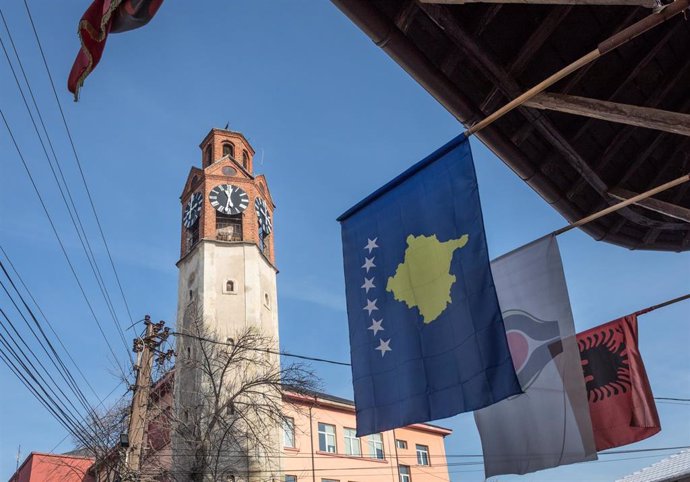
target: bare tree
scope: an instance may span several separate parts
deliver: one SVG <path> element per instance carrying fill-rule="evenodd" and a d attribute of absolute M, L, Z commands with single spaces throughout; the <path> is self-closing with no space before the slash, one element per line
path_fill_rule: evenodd
<path fill-rule="evenodd" d="M 248 326 L 241 328 L 221 342 L 218 333 L 211 332 L 198 314 L 187 326 L 189 330 L 178 334 L 178 354 L 175 370 L 175 392 L 174 409 L 166 411 L 172 436 L 172 467 L 160 477 L 170 480 L 201 481 L 279 480 L 279 453 L 283 426 L 289 422 L 284 410 L 283 391 L 287 389 L 297 393 L 309 393 L 319 388 L 317 378 L 309 367 L 299 363 L 281 364 L 276 341 L 265 335 L 256 327 Z"/>
<path fill-rule="evenodd" d="M 130 409 L 129 400 L 123 398 L 111 407 L 104 409 L 91 411 L 84 419 L 78 437 L 73 435 L 75 449 L 67 454 L 94 457 L 95 462 L 92 470 L 96 481 L 108 481 L 115 480 L 122 469 L 121 464 L 121 455 L 119 451 L 119 442 L 120 434 L 127 432 L 127 422 Z M 61 466 L 70 462 L 61 462 Z"/>

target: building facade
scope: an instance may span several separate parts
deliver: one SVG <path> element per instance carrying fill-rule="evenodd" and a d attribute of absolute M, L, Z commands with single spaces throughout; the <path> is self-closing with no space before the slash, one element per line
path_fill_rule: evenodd
<path fill-rule="evenodd" d="M 318 392 L 308 396 L 286 392 L 284 410 L 291 419 L 284 428 L 282 446 L 282 480 L 286 482 L 365 482 L 369 481 L 410 482 L 427 482 L 450 481 L 446 457 L 444 439 L 452 430 L 427 424 L 417 424 L 361 438 L 355 436 L 355 410 L 353 402 Z"/>

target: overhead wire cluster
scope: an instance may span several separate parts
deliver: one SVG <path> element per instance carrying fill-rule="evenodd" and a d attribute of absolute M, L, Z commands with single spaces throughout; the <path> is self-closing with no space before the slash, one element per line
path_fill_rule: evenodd
<path fill-rule="evenodd" d="M 49 106 L 39 104 L 35 93 L 39 83 L 26 70 L 4 13 L 0 10 L 3 28 L 0 32 L 1 63 L 5 62 L 17 89 L 16 93 L 28 116 L 33 130 L 32 143 L 40 146 L 51 175 L 44 179 L 37 174 L 45 171 L 44 166 L 28 156 L 16 133 L 23 130 L 17 118 L 11 118 L 4 102 L 0 102 L 0 116 L 16 158 L 26 174 L 40 206 L 37 216 L 44 216 L 86 307 L 103 340 L 121 380 L 118 388 L 130 378 L 134 361 L 124 333 L 118 307 L 110 292 L 107 271 L 111 269 L 114 281 L 127 317 L 133 321 L 128 302 L 90 189 L 48 65 L 39 35 L 28 5 L 25 1 L 28 28 L 33 34 L 79 175 L 77 180 L 70 178 L 54 141 L 57 129 L 62 128 L 47 121 Z M 0 245 L 0 358 L 29 391 L 70 434 L 86 448 L 93 448 L 102 442 L 102 427 L 95 411 L 110 395 L 101 399 L 71 354 L 75 347 L 68 347 L 58 333 L 65 330 L 51 322 L 39 305 L 30 288 L 31 282 L 25 281 L 6 249 Z M 89 286 L 96 286 L 113 326 L 108 329 L 99 314 L 101 304 L 89 294 Z M 44 184 L 54 182 L 61 202 L 50 202 Z M 115 349 L 110 334 L 113 328 L 129 357 L 128 363 L 124 363 L 122 348 Z M 70 249 L 66 230 L 73 230 L 81 250 Z M 97 243 L 102 243 L 107 260 L 101 260 L 97 254 Z M 78 203 L 84 196 L 89 203 Z M 89 396 L 83 390 L 88 387 Z"/>

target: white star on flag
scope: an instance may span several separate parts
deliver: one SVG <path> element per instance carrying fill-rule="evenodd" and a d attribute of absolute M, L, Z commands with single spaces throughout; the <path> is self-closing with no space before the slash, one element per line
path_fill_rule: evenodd
<path fill-rule="evenodd" d="M 378 350 L 381 352 L 381 356 L 384 357 L 384 356 L 387 351 L 391 351 L 393 350 L 389 347 L 390 341 L 390 339 L 385 341 L 382 339 L 380 339 L 380 345 L 374 350 Z"/>
<path fill-rule="evenodd" d="M 371 254 L 372 250 L 379 247 L 376 243 L 376 242 L 378 238 L 375 238 L 372 240 L 368 238 L 367 241 L 367 245 L 363 248 L 366 249 L 367 249 L 369 254 Z"/>
<path fill-rule="evenodd" d="M 361 267 L 364 268 L 365 267 L 367 274 L 370 268 L 375 268 L 376 266 L 374 263 L 374 261 L 375 257 L 369 258 L 365 257 L 365 261 L 363 266 Z"/>
<path fill-rule="evenodd" d="M 368 315 L 371 315 L 371 312 L 378 309 L 376 305 L 377 299 L 376 299 L 372 301 L 368 299 L 367 300 L 367 307 L 366 305 L 363 309 L 368 311 Z"/>
<path fill-rule="evenodd" d="M 367 329 L 373 331 L 373 335 L 376 336 L 377 332 L 380 331 L 384 331 L 384 328 L 381 326 L 383 319 L 377 320 L 373 320 L 372 318 L 372 325 Z"/>
<path fill-rule="evenodd" d="M 369 279 L 365 277 L 364 279 L 364 283 L 361 287 L 361 288 L 366 290 L 366 293 L 368 293 L 369 289 L 372 289 L 376 287 L 373 283 L 374 279 L 374 277 L 373 277 L 370 279 Z"/>

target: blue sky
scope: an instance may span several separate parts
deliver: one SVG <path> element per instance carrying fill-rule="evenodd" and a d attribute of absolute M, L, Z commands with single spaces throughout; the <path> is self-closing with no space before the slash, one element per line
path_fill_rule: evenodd
<path fill-rule="evenodd" d="M 102 63 L 87 80 L 79 103 L 74 104 L 64 85 L 78 46 L 76 27 L 87 1 L 31 2 L 32 10 L 98 211 L 135 320 L 147 313 L 173 323 L 176 308 L 180 210 L 179 197 L 190 166 L 200 164 L 199 143 L 210 128 L 226 125 L 245 134 L 256 149 L 255 171 L 266 174 L 277 209 L 274 222 L 278 275 L 281 343 L 283 350 L 341 360 L 349 360 L 339 226 L 334 219 L 354 203 L 459 133 L 463 127 L 328 1 L 166 2 L 150 26 L 130 33 L 110 37 Z M 118 383 L 107 349 L 72 277 L 4 127 L 0 131 L 1 213 L 0 240 L 99 397 L 107 395 Z M 559 238 L 577 330 L 581 330 L 690 291 L 690 256 L 686 254 L 637 252 L 598 242 L 575 230 Z M 493 258 L 564 225 L 564 220 L 478 141 L 472 140 L 490 253 Z M 106 331 L 124 359 L 124 350 L 97 290 L 4 57 L 0 59 L 0 103 L 68 249 Z M 644 316 L 640 322 L 640 343 L 655 396 L 690 398 L 688 301 Z M 0 376 L 0 479 L 13 473 L 18 444 L 23 451 L 51 451 L 66 433 L 2 364 Z M 1 6 L 18 47 L 58 155 L 104 269 L 107 262 L 51 92 L 22 3 L 2 1 Z M 651 458 L 581 464 L 525 476 L 521 480 L 611 480 L 662 458 Z M 658 404 L 663 432 L 630 448 L 689 445 L 690 405 Z M 470 413 L 439 422 L 455 430 L 445 443 L 448 454 L 480 454 L 479 438 Z M 330 394 L 352 397 L 349 371 L 345 367 L 316 366 Z M 483 480 L 481 466 L 451 467 L 452 480 Z M 123 326 L 129 324 L 109 270 L 106 279 Z M 68 441 L 56 447 L 56 452 L 70 449 Z M 111 398 L 124 394 L 121 386 Z"/>

